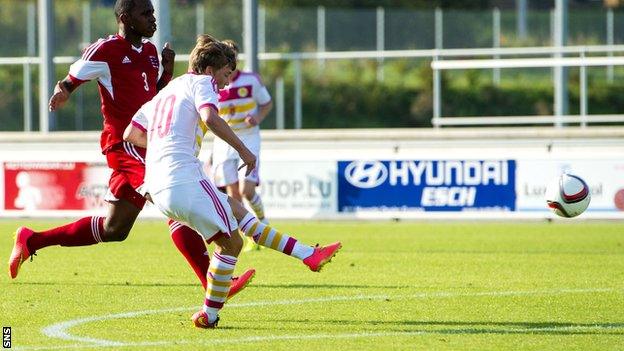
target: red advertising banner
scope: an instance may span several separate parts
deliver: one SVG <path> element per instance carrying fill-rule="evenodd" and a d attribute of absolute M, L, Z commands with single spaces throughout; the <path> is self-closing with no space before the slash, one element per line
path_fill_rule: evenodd
<path fill-rule="evenodd" d="M 110 170 L 103 164 L 98 164 L 82 162 L 5 162 L 4 167 L 5 197 L 4 201 L 6 210 L 80 210 L 105 208 L 105 203 L 103 199 L 107 189 Z"/>

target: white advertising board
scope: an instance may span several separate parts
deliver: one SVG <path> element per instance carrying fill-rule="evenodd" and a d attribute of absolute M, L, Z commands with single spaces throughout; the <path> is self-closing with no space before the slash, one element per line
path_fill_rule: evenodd
<path fill-rule="evenodd" d="M 620 159 L 552 159 L 518 160 L 516 182 L 517 210 L 521 212 L 538 212 L 549 213 L 545 205 L 544 196 L 547 184 L 562 173 L 566 172 L 579 176 L 585 180 L 591 189 L 591 202 L 586 212 L 580 216 L 587 217 L 603 216 L 624 218 L 624 158 Z"/>
<path fill-rule="evenodd" d="M 336 161 L 267 161 L 262 163 L 261 175 L 262 177 L 259 189 L 265 208 L 267 218 L 312 218 L 332 216 L 337 212 L 337 198 Z"/>

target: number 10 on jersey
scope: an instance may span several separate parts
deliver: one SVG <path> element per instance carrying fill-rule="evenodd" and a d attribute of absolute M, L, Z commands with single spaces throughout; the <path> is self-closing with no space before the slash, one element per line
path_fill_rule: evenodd
<path fill-rule="evenodd" d="M 150 131 L 149 140 L 152 140 L 156 133 L 159 138 L 161 138 L 168 134 L 170 130 L 174 104 L 176 99 L 175 95 L 170 95 L 165 98 L 162 98 L 157 101 L 154 111 L 153 123 L 153 127 Z"/>

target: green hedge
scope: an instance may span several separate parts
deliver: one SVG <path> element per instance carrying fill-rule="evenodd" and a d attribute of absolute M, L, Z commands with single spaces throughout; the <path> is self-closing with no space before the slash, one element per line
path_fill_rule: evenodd
<path fill-rule="evenodd" d="M 418 86 L 383 84 L 372 81 L 357 82 L 327 81 L 305 75 L 303 84 L 302 107 L 304 128 L 431 127 L 432 105 L 432 94 L 429 82 L 424 82 Z M 469 80 L 469 84 L 449 84 L 446 77 L 442 85 L 442 116 L 451 116 L 544 115 L 553 114 L 553 87 L 543 82 L 531 84 L 520 81 L 496 86 L 489 83 L 480 83 Z M 84 130 L 101 130 L 100 101 L 95 82 L 90 82 L 74 93 L 70 101 L 57 115 L 57 130 L 76 130 L 78 123 L 77 117 L 82 113 L 84 117 L 82 124 Z M 21 77 L 21 67 L 4 67 L 0 72 L 0 81 L 7 82 L 9 88 L 0 94 L 0 131 L 17 131 L 23 129 L 21 79 L 16 80 L 11 77 Z M 609 84 L 603 79 L 588 85 L 588 105 L 590 114 L 615 114 L 624 112 L 624 83 Z M 294 104 L 294 85 L 289 79 L 285 85 L 285 111 L 287 128 L 293 128 Z M 569 90 L 570 114 L 579 113 L 579 100 L 577 83 L 572 76 Z M 37 92 L 37 70 L 33 68 L 33 112 L 35 129 L 38 121 Z M 275 110 L 264 123 L 263 128 L 275 128 Z M 266 83 L 274 97 L 274 76 L 266 74 Z M 68 68 L 58 66 L 57 76 L 62 76 Z M 84 102 L 83 109 L 79 110 L 80 93 Z"/>

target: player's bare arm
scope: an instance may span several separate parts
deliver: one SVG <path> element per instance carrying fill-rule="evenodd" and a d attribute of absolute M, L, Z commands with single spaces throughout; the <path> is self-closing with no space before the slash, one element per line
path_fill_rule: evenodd
<path fill-rule="evenodd" d="M 128 142 L 140 147 L 147 148 L 147 135 L 144 131 L 130 123 L 126 128 L 124 132 L 123 139 Z"/>
<path fill-rule="evenodd" d="M 161 58 L 162 56 L 161 62 L 163 69 L 163 71 L 159 80 L 157 83 L 157 87 L 158 91 L 165 87 L 171 79 L 174 71 L 175 53 L 168 42 L 166 42 L 161 53 Z"/>
<path fill-rule="evenodd" d="M 270 102 L 264 105 L 259 107 L 258 112 L 254 115 L 250 115 L 246 117 L 245 122 L 250 125 L 253 126 L 259 125 L 266 117 L 273 107 L 273 104 L 271 100 Z"/>
<path fill-rule="evenodd" d="M 205 107 L 200 110 L 200 115 L 202 119 L 213 132 L 217 136 L 229 144 L 238 152 L 246 167 L 246 175 L 249 175 L 256 165 L 256 156 L 249 150 L 232 130 L 228 124 L 221 118 L 220 118 L 215 110 L 209 107 Z"/>
<path fill-rule="evenodd" d="M 54 90 L 53 94 L 49 101 L 49 111 L 54 111 L 62 107 L 66 103 L 69 98 L 71 94 L 77 87 L 73 83 L 69 78 L 65 78 L 57 83 Z"/>

